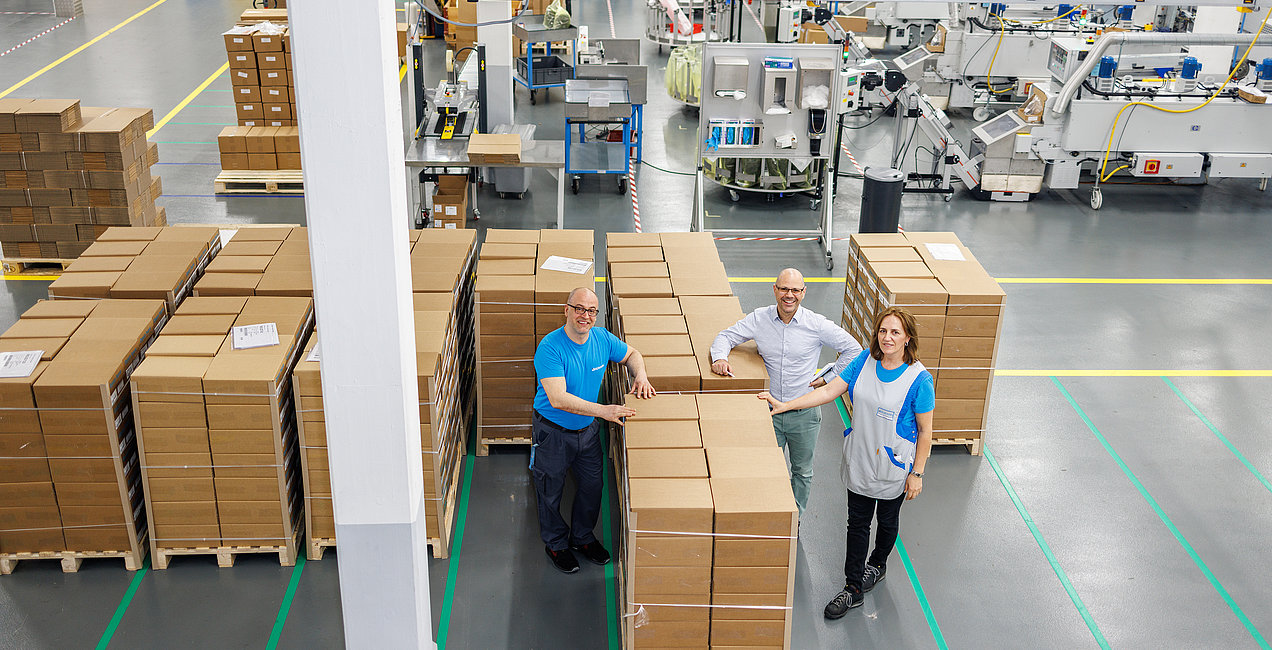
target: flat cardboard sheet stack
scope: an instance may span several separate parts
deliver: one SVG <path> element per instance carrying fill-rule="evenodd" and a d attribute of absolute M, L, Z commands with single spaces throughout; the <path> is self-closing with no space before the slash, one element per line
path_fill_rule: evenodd
<path fill-rule="evenodd" d="M 154 203 L 162 191 L 160 179 L 151 175 L 151 168 L 158 160 L 157 146 L 147 142 L 146 133 L 155 126 L 151 109 L 81 107 L 78 100 L 0 98 L 0 243 L 5 258 L 76 258 L 109 226 L 165 226 L 167 214 Z"/>
<path fill-rule="evenodd" d="M 183 302 L 132 376 L 132 396 L 138 431 L 147 513 L 152 526 L 153 566 L 158 569 L 166 568 L 172 554 L 215 554 L 223 567 L 233 563 L 233 554 L 245 552 L 277 552 L 283 565 L 294 564 L 303 513 L 292 374 L 314 325 L 313 301 L 307 297 L 192 297 Z M 276 331 L 276 340 L 267 334 L 271 324 Z"/>
<path fill-rule="evenodd" d="M 163 302 L 155 300 L 106 300 L 98 301 L 40 301 L 0 337 L 0 353 L 31 351 L 34 365 L 26 376 L 0 379 L 0 396 L 4 409 L 0 421 L 0 569 L 7 574 L 18 554 L 62 555 L 64 570 L 75 570 L 81 557 L 124 556 L 127 569 L 138 570 L 146 553 L 147 521 L 142 501 L 134 421 L 129 396 L 129 375 L 168 316 Z"/>
<path fill-rule="evenodd" d="M 209 265 L 204 275 L 194 288 L 194 296 L 285 296 L 312 297 L 313 292 L 307 231 L 305 227 L 280 226 L 280 227 L 241 228 L 235 232 L 216 259 Z"/>
<path fill-rule="evenodd" d="M 427 229 L 410 231 L 422 455 L 427 518 L 426 526 L 435 557 L 448 557 L 460 468 L 466 439 L 473 391 L 473 277 L 475 262 L 475 231 Z M 321 559 L 323 547 L 336 545 L 332 506 L 326 431 L 321 388 L 320 360 L 312 354 L 318 336 L 314 336 L 294 375 L 300 441 L 304 453 L 302 457 L 309 560 Z"/>
<path fill-rule="evenodd" d="M 736 348 L 729 356 L 736 377 L 719 379 L 710 373 L 709 346 L 717 333 L 743 316 L 738 299 L 731 292 L 711 235 L 694 233 L 631 234 L 610 233 L 607 238 L 609 300 L 615 331 L 643 354 L 651 382 L 661 395 L 649 401 L 623 395 L 630 384 L 624 368 L 611 375 L 611 399 L 622 399 L 638 413 L 623 426 L 614 446 L 625 530 L 618 551 L 623 589 L 625 647 L 789 647 L 795 559 L 796 508 L 782 451 L 778 448 L 767 406 L 753 395 L 766 386 L 766 371 L 753 346 Z"/>
<path fill-rule="evenodd" d="M 221 250 L 220 230 L 214 227 L 117 227 L 108 229 L 49 286 L 50 298 L 99 298 L 160 299 L 165 301 L 170 315 L 191 291 L 207 267 Z"/>
<path fill-rule="evenodd" d="M 594 287 L 593 243 L 594 233 L 590 230 L 508 230 L 492 229 L 487 231 L 478 262 L 476 287 L 478 347 L 478 453 L 484 455 L 488 444 L 529 443 L 534 395 L 537 387 L 533 363 L 536 347 L 542 337 L 564 324 L 564 305 L 569 293 L 577 287 Z M 541 268 L 552 256 L 585 261 L 588 267 L 582 274 Z"/>
<path fill-rule="evenodd" d="M 914 314 L 918 325 L 920 359 L 935 378 L 934 442 L 948 444 L 967 444 L 974 455 L 979 453 L 987 423 L 987 407 L 1001 328 L 1005 293 L 953 233 L 927 232 L 856 234 L 851 237 L 842 326 L 868 346 L 875 313 L 891 305 L 902 306 Z"/>

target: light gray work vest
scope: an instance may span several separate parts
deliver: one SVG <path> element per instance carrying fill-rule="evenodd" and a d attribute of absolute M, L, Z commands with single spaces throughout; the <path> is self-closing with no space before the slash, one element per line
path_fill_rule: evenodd
<path fill-rule="evenodd" d="M 876 367 L 878 363 L 872 356 L 867 355 L 864 365 L 853 387 L 852 400 L 853 406 L 852 427 L 844 439 L 841 477 L 847 488 L 856 493 L 878 499 L 894 499 L 904 491 L 905 481 L 912 467 L 916 448 L 917 431 L 899 431 L 899 419 L 910 388 L 926 368 L 916 360 L 895 381 L 883 382 L 878 379 Z"/>

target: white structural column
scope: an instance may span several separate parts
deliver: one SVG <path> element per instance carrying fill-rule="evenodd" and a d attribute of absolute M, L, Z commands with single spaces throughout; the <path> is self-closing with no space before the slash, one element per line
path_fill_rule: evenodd
<path fill-rule="evenodd" d="M 336 526 L 341 599 L 346 645 L 351 648 L 435 648 L 432 636 L 413 316 L 408 249 L 401 106 L 397 77 L 394 3 L 308 0 L 290 6 L 291 41 L 300 125 L 306 206 L 322 362 L 322 380 Z M 359 273 L 348 273 L 349 260 L 357 260 Z"/>
<path fill-rule="evenodd" d="M 500 124 L 513 124 L 513 59 L 514 55 L 511 24 L 505 22 L 500 24 L 479 26 L 477 30 L 477 42 L 486 46 L 486 73 L 487 85 L 486 92 L 486 107 L 489 130 Z M 479 2 L 476 8 L 477 23 L 484 23 L 510 20 L 513 2 Z"/>

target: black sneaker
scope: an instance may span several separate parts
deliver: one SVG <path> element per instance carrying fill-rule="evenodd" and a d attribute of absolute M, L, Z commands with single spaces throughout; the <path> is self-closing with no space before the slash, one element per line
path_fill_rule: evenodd
<path fill-rule="evenodd" d="M 571 574 L 579 571 L 579 563 L 571 551 L 567 550 L 554 551 L 549 547 L 545 545 L 545 551 L 552 562 L 553 566 L 564 573 Z"/>
<path fill-rule="evenodd" d="M 580 553 L 589 561 L 598 565 L 604 565 L 609 563 L 612 557 L 599 541 L 594 541 L 580 546 L 571 546 L 572 549 Z"/>
<path fill-rule="evenodd" d="M 835 596 L 825 608 L 824 613 L 825 618 L 833 620 L 841 618 L 845 615 L 848 610 L 862 605 L 864 601 L 862 593 L 858 591 L 852 591 L 846 587 Z"/>
<path fill-rule="evenodd" d="M 866 593 L 872 590 L 877 584 L 885 579 L 886 575 L 886 569 L 880 568 L 867 563 L 863 573 L 862 588 L 862 592 Z"/>

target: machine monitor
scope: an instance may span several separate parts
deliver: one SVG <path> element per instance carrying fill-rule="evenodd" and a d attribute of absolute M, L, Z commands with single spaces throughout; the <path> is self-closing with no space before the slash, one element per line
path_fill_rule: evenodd
<path fill-rule="evenodd" d="M 1028 124 L 1014 111 L 1008 111 L 976 127 L 972 131 L 973 135 L 988 145 L 1015 133 Z"/>

